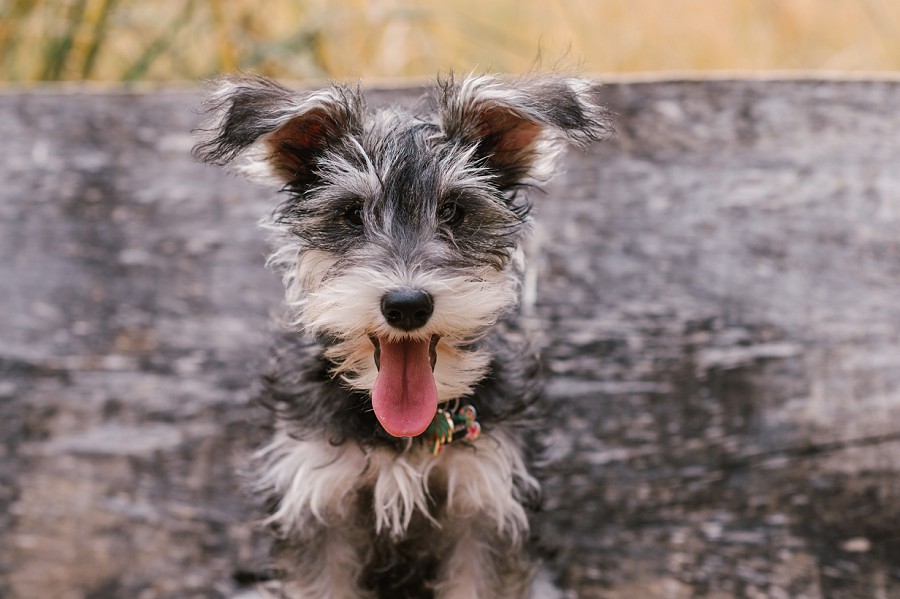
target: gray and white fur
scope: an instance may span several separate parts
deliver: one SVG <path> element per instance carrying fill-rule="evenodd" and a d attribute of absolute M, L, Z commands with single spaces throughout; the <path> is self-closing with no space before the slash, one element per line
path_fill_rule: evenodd
<path fill-rule="evenodd" d="M 258 488 L 272 507 L 267 521 L 275 535 L 281 596 L 295 598 L 376 598 L 497 599 L 527 597 L 534 566 L 525 547 L 528 536 L 528 512 L 539 496 L 539 485 L 527 468 L 536 435 L 530 427 L 538 394 L 538 361 L 514 323 L 522 266 L 520 246 L 529 224 L 528 189 L 549 178 L 565 145 L 584 147 L 612 132 L 607 112 L 599 103 L 599 84 L 558 75 L 512 78 L 484 75 L 439 80 L 431 96 L 431 109 L 419 115 L 395 108 L 370 112 L 359 89 L 337 85 L 315 92 L 295 92 L 262 77 L 223 78 L 206 101 L 210 119 L 194 152 L 198 160 L 219 165 L 236 164 L 248 177 L 281 185 L 284 198 L 267 224 L 277 240 L 269 264 L 283 277 L 290 317 L 262 398 L 277 418 L 274 439 L 258 453 Z M 378 377 L 385 376 L 389 350 L 403 375 L 385 385 L 432 384 L 415 364 L 430 360 L 437 406 L 474 405 L 483 434 L 476 440 L 448 444 L 436 456 L 420 437 L 423 416 L 405 418 L 403 404 L 373 409 Z M 411 390 L 405 398 L 412 412 L 426 411 Z"/>

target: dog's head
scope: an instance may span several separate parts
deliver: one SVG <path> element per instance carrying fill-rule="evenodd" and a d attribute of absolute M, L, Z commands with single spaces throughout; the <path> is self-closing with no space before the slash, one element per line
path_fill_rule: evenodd
<path fill-rule="evenodd" d="M 295 325 L 322 339 L 337 376 L 356 389 L 370 391 L 375 412 L 386 431 L 396 436 L 417 436 L 430 424 L 438 403 L 465 395 L 485 373 L 489 358 L 473 344 L 518 298 L 517 250 L 528 221 L 529 205 L 520 190 L 550 177 L 557 156 L 569 142 L 582 147 L 610 132 L 606 111 L 599 105 L 599 85 L 585 80 L 553 76 L 512 80 L 482 75 L 457 82 L 452 77 L 439 82 L 436 92 L 437 110 L 425 117 L 389 109 L 369 113 L 359 90 L 337 85 L 312 93 L 296 93 L 264 78 L 225 79 L 208 98 L 212 121 L 194 152 L 201 161 L 223 165 L 240 160 L 242 170 L 253 178 L 277 181 L 287 195 L 271 223 L 281 236 L 271 262 L 282 272 Z"/>

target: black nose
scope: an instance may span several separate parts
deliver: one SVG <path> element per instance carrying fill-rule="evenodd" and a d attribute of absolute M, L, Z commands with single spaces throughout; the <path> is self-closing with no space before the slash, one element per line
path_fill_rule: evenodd
<path fill-rule="evenodd" d="M 388 323 L 394 327 L 407 331 L 419 328 L 426 324 L 433 312 L 434 308 L 432 297 L 426 291 L 409 289 L 388 291 L 381 299 L 381 311 Z"/>

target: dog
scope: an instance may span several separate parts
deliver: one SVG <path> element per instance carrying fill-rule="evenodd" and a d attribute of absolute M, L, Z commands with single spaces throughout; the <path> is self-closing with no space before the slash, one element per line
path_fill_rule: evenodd
<path fill-rule="evenodd" d="M 411 111 L 393 107 L 370 111 L 358 86 L 333 85 L 318 91 L 298 93 L 260 76 L 227 77 L 216 82 L 204 105 L 209 118 L 193 151 L 198 160 L 217 165 L 237 164 L 249 178 L 280 185 L 284 198 L 266 224 L 276 241 L 269 263 L 284 279 L 287 310 L 285 334 L 265 382 L 264 402 L 275 413 L 274 439 L 258 453 L 258 490 L 269 500 L 268 524 L 274 534 L 279 596 L 292 598 L 495 599 L 527 597 L 536 565 L 528 550 L 529 513 L 539 498 L 539 484 L 528 469 L 535 450 L 539 360 L 515 319 L 524 266 L 522 244 L 530 225 L 529 189 L 549 179 L 565 146 L 584 147 L 611 134 L 610 116 L 601 103 L 599 83 L 558 74 L 515 77 L 488 75 L 439 78 L 422 110 Z"/>

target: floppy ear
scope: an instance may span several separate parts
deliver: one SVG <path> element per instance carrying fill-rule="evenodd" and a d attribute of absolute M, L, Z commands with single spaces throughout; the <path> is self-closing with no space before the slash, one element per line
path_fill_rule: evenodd
<path fill-rule="evenodd" d="M 600 103 L 600 84 L 588 80 L 558 76 L 529 76 L 516 80 L 486 75 L 470 77 L 457 84 L 452 75 L 439 83 L 441 125 L 447 137 L 476 146 L 476 155 L 493 174 L 498 187 L 505 189 L 527 180 L 545 181 L 552 175 L 556 159 L 568 143 L 584 147 L 613 133 L 608 111 Z"/>
<path fill-rule="evenodd" d="M 358 89 L 336 86 L 306 94 L 296 93 L 264 77 L 241 77 L 221 79 L 205 102 L 206 111 L 211 116 L 209 124 L 198 131 L 201 139 L 193 148 L 193 156 L 200 161 L 224 166 L 240 158 L 246 159 L 240 169 L 251 178 L 278 181 L 291 187 L 301 187 L 315 180 L 315 161 L 328 146 L 348 134 L 358 133 L 366 106 Z"/>

